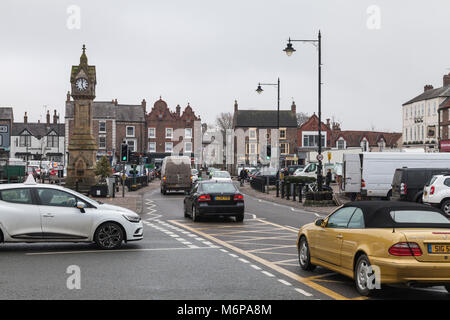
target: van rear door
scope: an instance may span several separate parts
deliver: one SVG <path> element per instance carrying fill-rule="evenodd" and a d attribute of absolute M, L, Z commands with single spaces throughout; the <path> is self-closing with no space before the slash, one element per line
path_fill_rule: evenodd
<path fill-rule="evenodd" d="M 359 193 L 361 190 L 361 162 L 359 154 L 344 154 L 343 177 L 344 177 L 343 182 L 343 188 L 345 192 L 354 192 Z"/>

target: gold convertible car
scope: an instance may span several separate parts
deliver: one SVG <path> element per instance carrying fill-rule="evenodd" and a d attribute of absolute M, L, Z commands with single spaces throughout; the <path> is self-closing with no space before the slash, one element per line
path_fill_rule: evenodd
<path fill-rule="evenodd" d="M 383 284 L 403 284 L 422 287 L 443 285 L 450 293 L 450 221 L 437 209 L 425 205 L 413 203 L 382 201 L 360 201 L 348 203 L 337 209 L 325 219 L 319 219 L 300 228 L 298 235 L 297 244 L 301 269 L 312 271 L 317 265 L 340 273 L 354 279 L 358 292 L 362 295 L 368 296 Z"/>

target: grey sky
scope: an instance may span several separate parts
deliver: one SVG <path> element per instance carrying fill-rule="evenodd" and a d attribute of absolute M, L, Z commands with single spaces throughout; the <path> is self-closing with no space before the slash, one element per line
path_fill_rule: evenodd
<path fill-rule="evenodd" d="M 448 32 L 450 5 L 449 0 L 326 0 L 268 1 L 256 0 L 98 1 L 33 1 L 1 0 L 0 5 L 0 106 L 14 106 L 16 121 L 21 121 L 24 111 L 28 111 L 30 121 L 37 121 L 43 112 L 43 105 L 58 109 L 63 116 L 65 96 L 70 87 L 69 76 L 71 65 L 78 64 L 82 43 L 86 44 L 89 63 L 97 66 L 97 100 L 118 99 L 119 103 L 138 104 L 144 97 L 150 106 L 161 96 L 173 110 L 177 103 L 184 107 L 189 103 L 205 122 L 212 123 L 219 112 L 233 111 L 234 99 L 238 100 L 240 108 L 270 109 L 276 107 L 276 88 L 267 87 L 261 96 L 255 92 L 258 82 L 274 82 L 280 76 L 282 109 L 287 109 L 294 98 L 298 110 L 311 114 L 317 110 L 317 50 L 309 44 L 294 43 L 297 52 L 289 58 L 282 52 L 289 37 L 299 39 L 315 38 L 320 27 L 323 37 L 323 118 L 334 117 L 343 123 L 342 129 L 401 130 L 401 104 L 421 93 L 425 84 L 442 87 L 442 76 L 450 71 Z M 381 30 L 367 29 L 367 7 L 377 4 L 381 11 Z M 81 29 L 69 30 L 66 26 L 69 15 L 66 11 L 71 4 L 81 8 Z"/>

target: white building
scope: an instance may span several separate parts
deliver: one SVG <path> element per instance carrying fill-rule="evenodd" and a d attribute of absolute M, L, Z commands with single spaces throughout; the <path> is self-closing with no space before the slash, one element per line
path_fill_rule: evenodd
<path fill-rule="evenodd" d="M 421 148 L 427 151 L 438 151 L 438 131 L 439 117 L 438 112 L 439 106 L 446 98 L 450 96 L 450 74 L 443 77 L 443 86 L 435 89 L 432 85 L 424 85 L 424 92 L 414 98 L 403 104 L 402 116 L 403 120 L 403 143 L 405 147 L 414 148 Z"/>

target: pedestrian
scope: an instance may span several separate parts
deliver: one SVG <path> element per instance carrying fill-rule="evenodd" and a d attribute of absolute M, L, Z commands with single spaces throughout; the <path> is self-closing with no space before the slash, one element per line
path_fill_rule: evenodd
<path fill-rule="evenodd" d="M 328 169 L 328 171 L 326 175 L 326 186 L 329 187 L 332 179 L 331 169 Z"/>
<path fill-rule="evenodd" d="M 240 181 L 240 184 L 241 186 L 244 185 L 245 175 L 245 169 L 241 169 L 239 177 Z"/>

